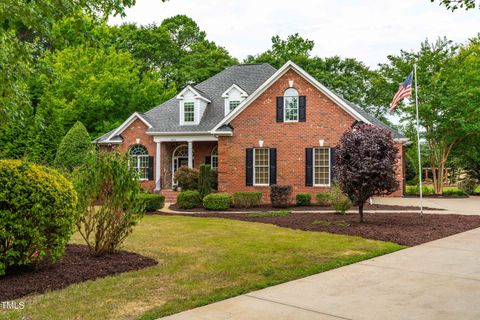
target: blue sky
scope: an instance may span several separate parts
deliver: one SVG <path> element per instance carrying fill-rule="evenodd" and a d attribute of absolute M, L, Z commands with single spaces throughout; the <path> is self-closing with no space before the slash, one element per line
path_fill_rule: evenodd
<path fill-rule="evenodd" d="M 112 17 L 108 23 L 119 24 L 126 22 L 134 22 L 138 24 L 160 23 L 163 19 L 178 14 L 185 14 L 194 19 L 207 34 L 209 39 L 226 48 L 234 56 L 241 60 L 250 54 L 263 52 L 271 46 L 271 36 L 278 34 L 282 37 L 298 32 L 302 36 L 315 41 L 314 54 L 322 57 L 336 55 L 356 58 L 373 67 L 382 62 L 386 62 L 386 55 L 398 53 L 400 49 L 413 50 L 417 49 L 421 41 L 445 36 L 457 42 L 463 42 L 480 32 L 480 10 L 461 11 L 452 12 L 427 0 L 406 0 L 402 1 L 384 0 L 298 0 L 294 1 L 272 0 L 265 1 L 255 0 L 232 1 L 206 0 L 173 0 L 163 3 L 159 0 L 137 0 L 137 5 L 127 10 L 127 18 Z"/>

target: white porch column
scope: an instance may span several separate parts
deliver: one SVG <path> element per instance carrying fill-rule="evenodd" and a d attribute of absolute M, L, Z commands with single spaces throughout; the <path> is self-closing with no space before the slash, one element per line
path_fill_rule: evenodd
<path fill-rule="evenodd" d="M 161 142 L 156 142 L 156 155 L 155 174 L 155 178 L 156 184 L 155 189 L 156 191 L 160 191 L 161 189 Z"/>
<path fill-rule="evenodd" d="M 188 167 L 191 168 L 193 167 L 193 143 L 192 141 L 188 141 Z"/>

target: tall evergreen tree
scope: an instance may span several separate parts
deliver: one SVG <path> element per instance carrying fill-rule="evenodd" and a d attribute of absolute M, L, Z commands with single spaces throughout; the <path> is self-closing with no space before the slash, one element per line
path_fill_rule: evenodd
<path fill-rule="evenodd" d="M 54 164 L 60 170 L 67 172 L 71 172 L 76 168 L 84 164 L 87 158 L 93 154 L 94 147 L 91 142 L 91 139 L 84 125 L 80 122 L 76 122 L 63 138 L 57 151 Z"/>

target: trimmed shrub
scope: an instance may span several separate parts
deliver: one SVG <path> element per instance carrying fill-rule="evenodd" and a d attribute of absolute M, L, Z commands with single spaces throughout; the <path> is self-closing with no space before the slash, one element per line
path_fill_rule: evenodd
<path fill-rule="evenodd" d="M 344 214 L 351 208 L 352 204 L 352 203 L 348 196 L 343 193 L 343 192 L 338 185 L 334 185 L 330 194 L 331 202 L 332 206 L 334 209 L 336 213 Z"/>
<path fill-rule="evenodd" d="M 4 275 L 8 267 L 28 265 L 39 263 L 52 263 L 58 260 L 63 256 L 65 247 L 74 231 L 76 214 L 77 196 L 72 184 L 56 170 L 41 166 L 27 163 L 17 160 L 0 160 L 0 237 L 1 241 L 0 248 L 0 275 Z"/>
<path fill-rule="evenodd" d="M 133 230 L 133 228 L 144 215 L 144 206 L 138 196 L 140 192 L 140 185 L 137 171 L 128 165 L 127 157 L 114 152 L 100 152 L 97 157 L 90 159 L 87 163 L 74 173 L 75 185 L 79 199 L 77 229 L 82 236 L 91 252 L 98 256 L 116 252 L 118 248 Z"/>
<path fill-rule="evenodd" d="M 227 193 L 213 193 L 215 194 L 210 194 L 204 197 L 203 201 L 203 205 L 206 209 L 211 210 L 225 210 L 229 208 L 231 203 L 231 195 Z"/>
<path fill-rule="evenodd" d="M 91 142 L 91 139 L 84 125 L 79 121 L 74 124 L 61 141 L 56 153 L 54 162 L 54 166 L 62 171 L 70 173 L 76 168 L 82 165 L 86 162 L 86 157 L 94 155 L 94 148 Z"/>
<path fill-rule="evenodd" d="M 460 197 L 464 197 L 468 194 L 461 190 L 451 189 L 445 189 L 447 190 L 443 190 L 443 195 L 445 196 Z"/>
<path fill-rule="evenodd" d="M 143 204 L 147 212 L 156 211 L 164 207 L 165 197 L 164 195 L 151 193 L 148 193 L 140 192 L 137 197 Z"/>
<path fill-rule="evenodd" d="M 211 168 L 210 172 L 211 176 L 211 189 L 216 190 L 218 190 L 218 170 L 216 169 Z"/>
<path fill-rule="evenodd" d="M 270 188 L 270 197 L 273 208 L 274 207 L 282 208 L 283 207 L 288 207 L 289 203 L 290 195 L 291 197 L 292 187 L 289 185 L 272 185 Z"/>
<path fill-rule="evenodd" d="M 190 209 L 196 207 L 197 207 L 202 203 L 202 199 L 199 192 L 197 191 L 192 190 L 188 191 L 184 191 L 178 194 L 177 197 L 177 204 L 180 208 L 185 209 Z"/>
<path fill-rule="evenodd" d="M 178 187 L 180 187 L 182 191 L 197 190 L 198 188 L 199 171 L 197 169 L 193 168 L 188 168 L 187 166 L 183 166 L 179 168 L 178 168 L 174 175 L 174 179 L 176 182 Z"/>
<path fill-rule="evenodd" d="M 458 182 L 457 187 L 465 193 L 469 195 L 472 195 L 479 184 L 478 180 L 468 177 Z M 443 193 L 445 194 L 445 190 Z"/>
<path fill-rule="evenodd" d="M 259 206 L 261 203 L 262 193 L 260 192 L 234 192 L 232 198 L 232 204 L 234 207 L 241 208 L 249 208 Z"/>
<path fill-rule="evenodd" d="M 296 202 L 297 206 L 309 206 L 311 203 L 311 195 L 308 193 L 298 193 L 296 196 Z"/>
<path fill-rule="evenodd" d="M 320 192 L 316 194 L 317 204 L 317 205 L 325 207 L 328 207 L 332 205 L 331 197 L 331 193 L 329 192 Z"/>
<path fill-rule="evenodd" d="M 211 169 L 210 165 L 202 164 L 200 167 L 199 181 L 198 184 L 198 190 L 202 198 L 211 193 Z"/>

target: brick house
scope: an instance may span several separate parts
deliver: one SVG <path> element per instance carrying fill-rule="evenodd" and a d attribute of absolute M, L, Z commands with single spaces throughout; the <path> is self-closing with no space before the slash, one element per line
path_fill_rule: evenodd
<path fill-rule="evenodd" d="M 269 201 L 269 184 L 287 184 L 292 186 L 294 194 L 301 192 L 315 193 L 328 190 L 332 183 L 332 169 L 334 165 L 334 150 L 343 132 L 358 122 L 368 123 L 387 128 L 391 131 L 399 149 L 399 159 L 397 173 L 400 188 L 394 195 L 403 195 L 405 176 L 404 147 L 408 139 L 325 87 L 293 62 L 288 62 L 278 70 L 267 64 L 250 64 L 233 66 L 196 85 L 188 85 L 177 96 L 145 113 L 134 113 L 119 127 L 94 141 L 102 148 L 128 152 L 134 165 L 140 172 L 143 187 L 158 192 L 167 192 L 175 186 L 173 174 L 181 166 L 197 167 L 206 162 L 218 171 L 218 189 L 222 192 L 249 191 L 261 191 L 264 195 L 263 201 Z"/>

